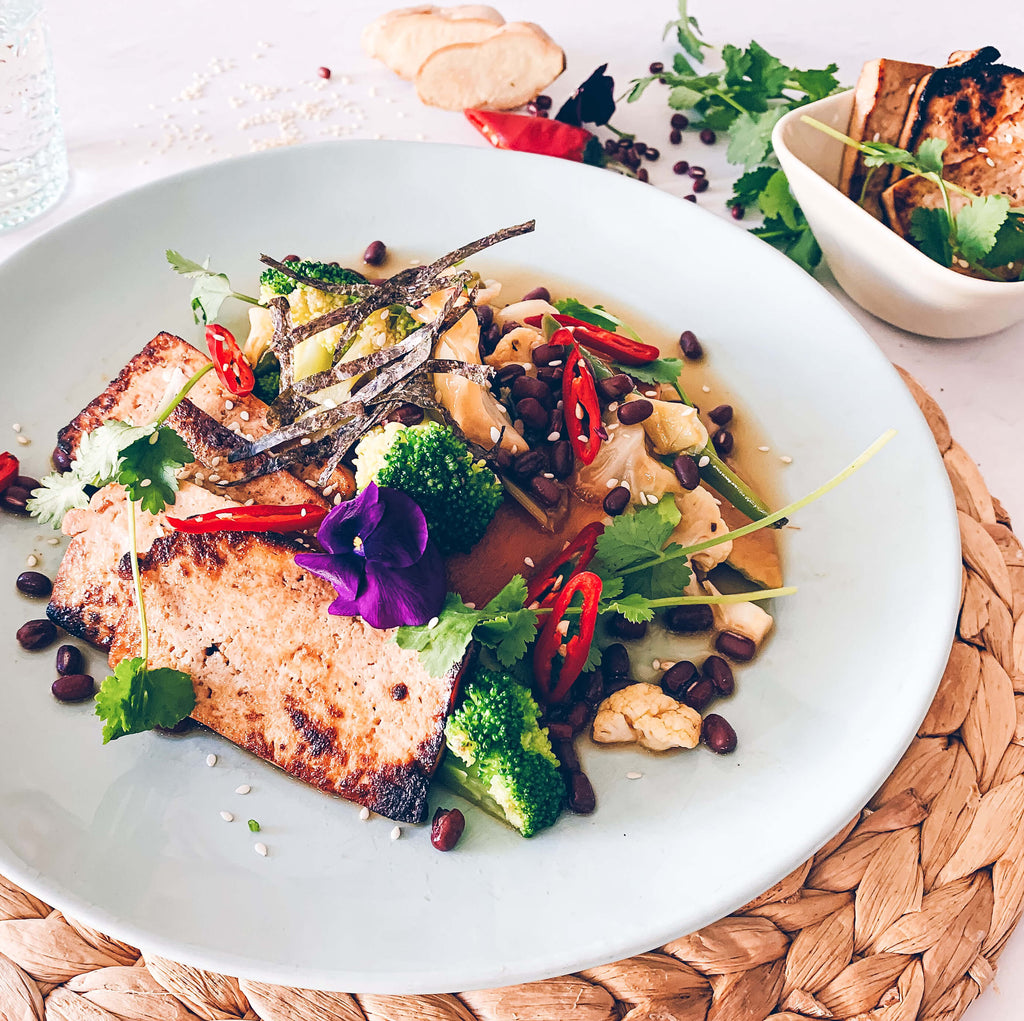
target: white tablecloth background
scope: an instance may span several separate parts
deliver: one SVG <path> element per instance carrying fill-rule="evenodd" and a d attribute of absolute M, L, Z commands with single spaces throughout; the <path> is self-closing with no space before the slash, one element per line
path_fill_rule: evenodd
<path fill-rule="evenodd" d="M 461 116 L 420 106 L 411 87 L 360 53 L 358 36 L 363 25 L 390 6 L 385 0 L 108 0 L 103 4 L 50 0 L 48 7 L 59 92 L 72 166 L 72 181 L 65 199 L 40 221 L 0 236 L 0 260 L 40 234 L 107 197 L 176 171 L 272 145 L 348 137 L 382 137 L 484 144 Z M 872 0 L 842 5 L 810 0 L 690 0 L 708 40 L 743 45 L 753 38 L 787 62 L 804 68 L 838 62 L 842 80 L 852 84 L 862 61 L 881 56 L 939 64 L 951 50 L 995 44 L 1010 63 L 1024 63 L 1024 7 L 1012 0 L 990 0 L 972 7 L 950 0 L 897 4 Z M 1024 361 L 1017 347 L 1024 342 L 1024 324 L 992 336 L 961 341 L 932 341 L 895 330 L 852 305 L 823 268 L 818 277 L 860 321 L 886 354 L 913 373 L 939 400 L 959 441 L 978 462 L 990 487 L 1020 524 L 1024 526 L 1024 474 L 1018 453 L 1024 434 Z M 671 0 L 504 0 L 500 8 L 507 19 L 538 21 L 567 50 L 568 70 L 550 90 L 558 102 L 599 64 L 607 60 L 620 88 L 655 60 L 671 61 L 672 42 L 661 42 L 661 27 L 675 13 Z M 682 157 L 707 166 L 713 186 L 699 198 L 700 205 L 723 216 L 732 172 L 719 146 L 712 151 L 688 132 L 681 147 L 669 146 L 664 91 L 653 86 L 640 104 L 620 107 L 613 123 L 662 148 L 661 161 L 648 165 L 654 184 L 685 195 L 690 181 L 671 175 L 671 163 Z M 1004 954 L 993 989 L 970 1010 L 971 1021 L 994 1021 L 1018 1016 L 1024 997 L 1024 935 L 1015 935 Z M 327 83 L 315 75 L 321 64 L 334 72 Z"/>

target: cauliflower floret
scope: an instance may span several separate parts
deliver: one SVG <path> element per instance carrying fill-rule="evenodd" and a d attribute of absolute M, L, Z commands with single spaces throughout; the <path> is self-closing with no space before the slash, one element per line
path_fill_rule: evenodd
<path fill-rule="evenodd" d="M 493 352 L 484 358 L 485 363 L 498 368 L 513 362 L 520 363 L 530 363 L 533 349 L 544 342 L 543 334 L 538 330 L 528 327 L 520 327 L 511 331 L 500 339 Z"/>
<path fill-rule="evenodd" d="M 758 648 L 774 624 L 772 616 L 756 603 L 750 602 L 728 604 L 711 604 L 715 631 L 727 631 L 749 638 Z M 707 595 L 719 595 L 718 591 L 711 582 L 706 581 L 702 584 Z"/>
<path fill-rule="evenodd" d="M 517 322 L 521 323 L 529 316 L 549 314 L 558 315 L 558 310 L 548 302 L 541 299 L 532 299 L 527 301 L 515 302 L 495 311 L 494 320 L 500 327 L 510 322 Z"/>
<path fill-rule="evenodd" d="M 682 403 L 647 398 L 655 410 L 643 423 L 643 427 L 655 453 L 664 455 L 681 453 L 696 454 L 703 450 L 708 441 L 708 433 L 693 407 Z M 643 399 L 636 395 L 628 395 L 626 401 Z"/>
<path fill-rule="evenodd" d="M 323 331 L 295 345 L 293 355 L 294 377 L 297 382 L 316 372 L 323 371 L 331 366 L 334 354 L 345 326 L 345 324 Z M 351 296 L 328 293 L 300 285 L 287 295 L 292 326 L 299 326 L 351 302 Z"/>
<path fill-rule="evenodd" d="M 258 364 L 263 355 L 269 348 L 274 331 L 271 310 L 261 305 L 250 306 L 249 313 L 250 330 L 247 338 L 243 346 L 243 353 L 253 367 Z"/>
<path fill-rule="evenodd" d="M 406 427 L 400 423 L 391 422 L 370 431 L 361 438 L 356 448 L 355 474 L 356 488 L 360 492 L 371 482 L 375 480 L 384 463 L 384 458 L 395 438 Z"/>
<path fill-rule="evenodd" d="M 674 748 L 694 748 L 699 741 L 701 728 L 701 715 L 664 693 L 656 684 L 636 683 L 613 693 L 600 704 L 593 725 L 593 739 L 600 743 L 636 742 L 651 750 L 662 751 Z"/>

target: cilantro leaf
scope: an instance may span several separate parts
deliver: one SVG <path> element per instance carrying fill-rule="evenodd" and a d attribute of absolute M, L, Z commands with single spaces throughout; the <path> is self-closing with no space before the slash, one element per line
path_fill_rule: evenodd
<path fill-rule="evenodd" d="M 67 512 L 74 508 L 85 508 L 89 501 L 82 483 L 71 471 L 65 474 L 54 473 L 42 478 L 40 488 L 33 490 L 27 504 L 27 509 L 31 515 L 44 524 L 49 524 L 55 528 L 59 528 Z"/>
<path fill-rule="evenodd" d="M 760 227 L 753 228 L 751 232 L 782 252 L 808 272 L 812 272 L 821 260 L 821 251 L 801 211 L 798 206 L 795 211 L 796 227 L 791 229 L 780 217 L 767 218 Z"/>
<path fill-rule="evenodd" d="M 702 98 L 702 94 L 698 91 L 685 85 L 676 85 L 670 89 L 668 101 L 670 107 L 677 110 L 690 110 L 695 108 L 700 102 Z"/>
<path fill-rule="evenodd" d="M 679 18 L 669 22 L 666 26 L 663 35 L 664 39 L 674 28 L 678 43 L 687 54 L 699 63 L 703 62 L 703 49 L 709 48 L 710 44 L 700 38 L 700 29 L 696 18 L 688 15 L 687 8 L 687 0 L 678 0 Z"/>
<path fill-rule="evenodd" d="M 943 155 L 948 143 L 942 139 L 933 137 L 923 140 L 917 150 L 916 157 L 921 169 L 927 172 L 931 172 L 942 175 L 943 170 Z"/>
<path fill-rule="evenodd" d="M 976 198 L 957 213 L 955 217 L 956 243 L 963 257 L 974 264 L 985 257 L 994 247 L 998 232 L 1008 216 L 1010 205 L 1009 198 L 1004 195 L 991 195 L 983 197 Z"/>
<path fill-rule="evenodd" d="M 114 668 L 114 674 L 105 679 L 96 697 L 95 715 L 104 720 L 103 737 L 104 744 L 124 736 L 149 730 L 156 726 L 173 727 L 188 715 L 195 707 L 195 696 L 191 679 L 187 673 L 167 668 L 147 669 L 145 660 L 141 657 L 124 659 Z"/>
<path fill-rule="evenodd" d="M 198 277 L 209 273 L 209 258 L 202 264 L 196 262 L 185 257 L 175 250 L 167 249 L 164 254 L 168 262 L 176 273 L 191 278 Z"/>
<path fill-rule="evenodd" d="M 603 305 L 599 304 L 588 306 L 573 298 L 566 298 L 554 303 L 559 313 L 572 316 L 583 321 L 613 332 L 619 330 L 642 344 L 642 338 L 627 324 L 606 309 Z"/>
<path fill-rule="evenodd" d="M 625 366 L 614 362 L 613 367 L 618 371 L 627 373 L 644 382 L 674 384 L 678 382 L 683 368 L 683 360 L 672 357 L 660 358 L 641 366 Z"/>
<path fill-rule="evenodd" d="M 648 622 L 654 618 L 654 610 L 649 604 L 649 599 L 635 592 L 631 594 L 604 601 L 601 606 L 601 613 L 619 613 L 631 623 Z"/>
<path fill-rule="evenodd" d="M 771 150 L 771 137 L 774 126 L 788 110 L 783 106 L 777 106 L 763 112 L 754 114 L 744 112 L 738 116 L 729 128 L 729 142 L 727 150 L 727 159 L 731 163 L 743 166 L 745 171 L 756 167 L 766 159 Z"/>
<path fill-rule="evenodd" d="M 650 75 L 642 78 L 632 80 L 631 85 L 631 89 L 627 94 L 626 98 L 627 102 L 632 103 L 638 101 L 650 85 L 659 77 L 655 75 Z"/>
<path fill-rule="evenodd" d="M 524 607 L 527 596 L 527 585 L 524 578 L 517 573 L 483 609 L 475 631 L 475 637 L 494 651 L 500 663 L 508 668 L 525 656 L 527 648 L 536 635 L 537 613 Z"/>
<path fill-rule="evenodd" d="M 651 569 L 651 592 L 652 598 L 666 598 L 680 596 L 692 577 L 692 571 L 686 557 L 678 557 L 660 564 Z M 671 543 L 663 550 L 666 554 L 675 552 L 682 548 L 676 543 Z"/>
<path fill-rule="evenodd" d="M 788 179 L 783 171 L 778 170 L 768 180 L 758 199 L 758 204 L 767 219 L 780 218 L 789 230 L 796 230 L 799 226 L 797 215 L 799 208 L 789 186 Z"/>
<path fill-rule="evenodd" d="M 759 198 L 768 182 L 777 171 L 774 167 L 765 165 L 754 168 L 745 173 L 733 184 L 733 193 L 727 203 L 730 207 L 739 206 L 752 208 L 759 207 Z"/>
<path fill-rule="evenodd" d="M 840 89 L 840 84 L 835 74 L 838 69 L 837 63 L 830 63 L 826 68 L 806 70 L 791 69 L 790 77 L 797 88 L 806 94 L 807 102 L 813 102 L 829 96 Z"/>
<path fill-rule="evenodd" d="M 765 98 L 777 98 L 781 96 L 782 90 L 793 71 L 755 41 L 751 41 L 747 50 L 748 61 L 745 75 L 753 86 L 753 90 Z"/>
<path fill-rule="evenodd" d="M 202 325 L 215 320 L 225 299 L 229 297 L 233 297 L 257 305 L 256 299 L 234 291 L 226 274 L 212 272 L 209 268 L 209 257 L 201 264 L 187 258 L 174 250 L 166 249 L 165 256 L 172 269 L 179 274 L 194 280 L 190 298 L 190 302 L 195 322 Z"/>
<path fill-rule="evenodd" d="M 441 678 L 462 658 L 472 638 L 473 631 L 479 620 L 478 612 L 465 606 L 458 594 L 449 592 L 436 625 L 402 626 L 397 629 L 394 639 L 400 648 L 418 651 L 422 667 L 432 676 Z"/>
<path fill-rule="evenodd" d="M 171 427 L 161 426 L 154 432 L 149 432 L 123 449 L 121 465 L 115 480 L 126 488 L 130 500 L 140 502 L 142 509 L 152 514 L 160 513 L 167 505 L 174 503 L 178 485 L 176 470 L 194 461 L 192 453 L 185 443 Z"/>
<path fill-rule="evenodd" d="M 616 517 L 599 538 L 597 544 L 597 555 L 606 571 L 614 572 L 639 564 L 657 557 L 680 520 L 680 513 L 673 499 L 664 499 L 653 505 L 639 508 L 633 512 Z"/>
<path fill-rule="evenodd" d="M 1007 266 L 1012 263 L 1024 262 L 1024 217 L 1016 213 L 1010 213 L 997 232 L 994 246 L 982 261 L 983 265 L 990 268 L 997 268 Z"/>
<path fill-rule="evenodd" d="M 952 251 L 950 243 L 950 221 L 945 209 L 940 208 L 932 209 L 924 207 L 918 207 L 913 210 L 911 217 L 911 234 L 924 254 L 935 261 L 947 267 L 952 266 Z"/>

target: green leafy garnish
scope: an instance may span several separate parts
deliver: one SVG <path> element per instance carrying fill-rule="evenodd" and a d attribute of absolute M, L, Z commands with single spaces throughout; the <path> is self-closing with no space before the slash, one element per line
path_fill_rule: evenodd
<path fill-rule="evenodd" d="M 125 487 L 130 499 L 139 503 L 143 510 L 155 515 L 175 501 L 175 495 L 178 489 L 176 470 L 195 460 L 187 445 L 171 427 L 162 426 L 153 431 L 148 431 L 121 451 L 120 466 L 115 480 Z"/>
<path fill-rule="evenodd" d="M 664 499 L 653 505 L 638 508 L 632 513 L 619 516 L 613 519 L 598 539 L 596 550 L 602 565 L 610 572 L 614 573 L 660 554 L 673 531 L 682 517 L 673 499 Z"/>
<path fill-rule="evenodd" d="M 103 737 L 104 744 L 124 736 L 149 730 L 155 727 L 173 727 L 189 714 L 195 706 L 195 697 L 191 679 L 187 673 L 167 668 L 148 669 L 145 657 L 122 660 L 114 669 L 114 673 L 104 680 L 96 697 L 96 715 L 104 720 Z"/>
<path fill-rule="evenodd" d="M 627 373 L 640 381 L 651 383 L 667 383 L 675 386 L 679 381 L 683 367 L 683 363 L 681 359 L 670 357 L 664 357 L 640 366 L 627 366 L 616 362 L 613 367 L 618 371 Z"/>
<path fill-rule="evenodd" d="M 182 256 L 178 251 L 167 249 L 165 255 L 174 272 L 194 280 L 190 301 L 195 322 L 202 325 L 215 320 L 224 301 L 230 297 L 252 304 L 259 304 L 257 299 L 234 291 L 226 274 L 213 272 L 209 268 L 209 257 L 201 264 Z"/>
<path fill-rule="evenodd" d="M 610 331 L 614 333 L 618 329 L 636 341 L 643 342 L 638 333 L 600 304 L 588 306 L 573 298 L 567 298 L 553 302 L 560 314 L 569 315 L 580 320 Z"/>

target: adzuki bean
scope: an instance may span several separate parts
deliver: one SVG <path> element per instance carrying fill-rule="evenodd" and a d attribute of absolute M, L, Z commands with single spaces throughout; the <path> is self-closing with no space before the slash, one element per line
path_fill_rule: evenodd
<path fill-rule="evenodd" d="M 516 363 L 509 363 L 496 371 L 494 378 L 495 383 L 500 387 L 512 384 L 517 378 L 525 375 L 526 371 L 523 365 Z"/>
<path fill-rule="evenodd" d="M 550 469 L 555 478 L 561 480 L 571 475 L 574 467 L 574 458 L 570 443 L 566 440 L 560 440 L 553 444 L 550 451 Z"/>
<path fill-rule="evenodd" d="M 516 408 L 517 417 L 521 419 L 527 428 L 535 430 L 545 429 L 549 420 L 549 410 L 539 401 L 533 397 L 525 397 L 517 402 Z"/>
<path fill-rule="evenodd" d="M 699 677 L 697 669 L 692 662 L 683 660 L 676 663 L 663 673 L 661 680 L 661 686 L 666 693 L 678 699 L 693 683 Z"/>
<path fill-rule="evenodd" d="M 72 645 L 62 645 L 57 650 L 55 662 L 56 670 L 59 675 L 79 674 L 83 672 L 84 664 L 84 658 L 79 648 Z"/>
<path fill-rule="evenodd" d="M 543 286 L 538 286 L 524 294 L 522 300 L 524 301 L 537 300 L 541 300 L 546 302 L 550 302 L 551 296 L 549 290 Z"/>
<path fill-rule="evenodd" d="M 694 193 L 701 193 L 705 191 L 709 188 L 709 180 L 705 177 L 699 177 L 694 179 L 691 187 Z"/>
<path fill-rule="evenodd" d="M 566 722 L 571 726 L 574 735 L 580 733 L 586 726 L 589 720 L 590 714 L 590 708 L 584 701 L 579 701 L 574 704 L 570 710 Z"/>
<path fill-rule="evenodd" d="M 652 415 L 655 407 L 649 400 L 643 398 L 621 404 L 617 410 L 617 416 L 620 422 L 626 425 L 634 425 L 644 421 Z"/>
<path fill-rule="evenodd" d="M 709 630 L 713 623 L 713 614 L 710 606 L 706 604 L 688 604 L 669 608 L 664 615 L 664 621 L 666 628 L 677 633 L 694 633 Z"/>
<path fill-rule="evenodd" d="M 550 389 L 545 383 L 534 377 L 526 375 L 520 375 L 513 381 L 511 392 L 514 400 L 520 401 L 526 398 L 532 398 L 543 404 L 549 412 L 554 406 L 554 399 Z"/>
<path fill-rule="evenodd" d="M 607 646 L 602 652 L 601 669 L 606 681 L 616 680 L 630 677 L 631 665 L 627 649 L 622 643 L 614 643 Z"/>
<path fill-rule="evenodd" d="M 549 738 L 553 741 L 570 742 L 573 737 L 573 728 L 568 722 L 548 722 L 547 727 Z"/>
<path fill-rule="evenodd" d="M 51 461 L 55 470 L 61 473 L 65 473 L 70 469 L 72 461 L 71 455 L 58 445 L 54 449 L 51 455 Z"/>
<path fill-rule="evenodd" d="M 748 661 L 752 659 L 757 651 L 755 643 L 748 637 L 725 631 L 719 634 L 716 639 L 715 648 L 724 655 L 739 661 Z"/>
<path fill-rule="evenodd" d="M 592 786 L 586 775 L 580 771 L 571 775 L 568 785 L 569 789 L 567 803 L 569 808 L 574 814 L 587 815 L 592 814 L 596 807 L 596 797 Z"/>
<path fill-rule="evenodd" d="M 716 689 L 709 678 L 697 678 L 682 694 L 679 699 L 686 705 L 700 712 L 709 705 L 716 695 Z"/>
<path fill-rule="evenodd" d="M 431 842 L 436 849 L 443 852 L 450 851 L 456 847 L 465 829 L 465 817 L 459 809 L 445 809 L 439 807 L 436 811 L 431 824 Z"/>
<path fill-rule="evenodd" d="M 385 244 L 379 240 L 374 240 L 365 250 L 363 256 L 363 260 L 365 264 L 373 266 L 379 266 L 383 264 L 387 257 L 387 249 Z"/>
<path fill-rule="evenodd" d="M 563 770 L 570 774 L 574 773 L 579 771 L 580 767 L 579 761 L 572 738 L 571 737 L 567 740 L 563 740 L 553 741 L 553 750 Z"/>
<path fill-rule="evenodd" d="M 534 347 L 531 353 L 531 357 L 535 365 L 541 366 L 546 365 L 554 361 L 564 361 L 571 349 L 565 345 L 544 343 Z"/>
<path fill-rule="evenodd" d="M 693 331 L 686 330 L 681 333 L 679 340 L 679 345 L 685 357 L 690 360 L 700 360 L 703 356 L 703 348 Z"/>
<path fill-rule="evenodd" d="M 602 505 L 605 512 L 610 516 L 614 517 L 623 513 L 629 505 L 630 501 L 630 492 L 625 486 L 617 486 L 610 491 L 605 497 Z"/>
<path fill-rule="evenodd" d="M 597 388 L 600 396 L 609 402 L 617 400 L 632 391 L 634 384 L 630 376 L 624 373 L 619 373 L 597 382 Z"/>
<path fill-rule="evenodd" d="M 685 114 L 679 113 L 675 113 L 671 116 L 670 123 L 671 127 L 675 129 L 682 130 L 686 129 L 689 125 L 689 119 Z"/>
<path fill-rule="evenodd" d="M 618 637 L 628 640 L 636 640 L 642 638 L 646 635 L 648 627 L 647 622 L 630 622 L 623 615 L 617 613 L 610 615 L 608 630 Z"/>
<path fill-rule="evenodd" d="M 28 514 L 27 504 L 31 491 L 15 483 L 8 486 L 0 496 L 0 507 L 9 512 L 22 515 Z"/>
<path fill-rule="evenodd" d="M 734 412 L 732 406 L 727 404 L 723 404 L 715 407 L 708 413 L 708 417 L 716 424 L 721 427 L 725 426 L 732 420 Z"/>
<path fill-rule="evenodd" d="M 48 596 L 52 590 L 52 582 L 46 575 L 35 571 L 24 571 L 16 578 L 16 587 L 18 591 L 30 597 L 39 598 Z"/>
<path fill-rule="evenodd" d="M 669 143 L 676 146 L 682 142 L 682 132 L 678 129 L 673 128 L 669 134 Z M 680 171 L 674 171 L 678 173 Z"/>
<path fill-rule="evenodd" d="M 721 716 L 717 714 L 708 714 L 702 722 L 701 739 L 709 749 L 718 754 L 728 754 L 735 750 L 737 743 L 737 736 L 733 727 Z"/>
<path fill-rule="evenodd" d="M 399 405 L 399 406 L 389 413 L 386 420 L 389 422 L 396 422 L 406 426 L 418 424 L 423 421 L 424 415 L 422 408 L 410 403 Z"/>
<path fill-rule="evenodd" d="M 533 494 L 544 507 L 551 508 L 557 506 L 561 498 L 562 490 L 554 481 L 546 478 L 542 475 L 535 475 L 530 482 L 530 489 Z"/>
<path fill-rule="evenodd" d="M 690 164 L 685 160 L 679 160 L 673 166 L 673 173 L 679 175 L 687 174 L 690 168 Z"/>
<path fill-rule="evenodd" d="M 78 702 L 92 697 L 95 692 L 95 683 L 92 676 L 78 673 L 59 676 L 52 684 L 51 691 L 54 697 L 60 702 Z"/>
<path fill-rule="evenodd" d="M 531 450 L 515 455 L 513 462 L 513 470 L 516 475 L 525 480 L 544 470 L 545 464 L 544 456 L 539 451 Z"/>
<path fill-rule="evenodd" d="M 702 666 L 702 673 L 711 680 L 720 694 L 727 697 L 732 694 L 735 688 L 735 681 L 732 669 L 726 661 L 717 655 L 710 655 L 705 660 Z"/>
<path fill-rule="evenodd" d="M 685 489 L 691 491 L 696 489 L 700 482 L 700 476 L 698 464 L 692 456 L 685 454 L 678 454 L 673 463 L 673 470 L 681 486 Z"/>
<path fill-rule="evenodd" d="M 729 430 L 722 428 L 715 433 L 712 440 L 718 453 L 723 456 L 728 456 L 732 451 L 734 447 L 734 439 L 733 435 Z"/>
<path fill-rule="evenodd" d="M 29 651 L 35 651 L 46 648 L 57 639 L 57 630 L 54 624 L 48 619 L 37 619 L 28 621 L 20 627 L 16 633 L 17 642 L 25 649 Z"/>

